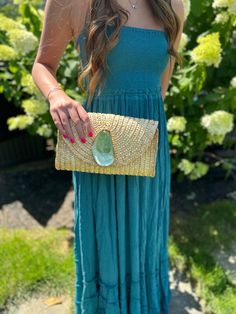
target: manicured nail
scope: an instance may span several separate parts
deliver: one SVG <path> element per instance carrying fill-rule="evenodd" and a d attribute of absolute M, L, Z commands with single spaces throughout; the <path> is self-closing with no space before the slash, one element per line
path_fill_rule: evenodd
<path fill-rule="evenodd" d="M 67 134 L 63 134 L 63 136 L 66 140 L 68 137 L 68 135 Z"/>
<path fill-rule="evenodd" d="M 93 137 L 93 132 L 91 131 L 88 133 L 89 137 Z"/>
<path fill-rule="evenodd" d="M 73 138 L 71 138 L 70 141 L 72 144 L 75 143 L 75 139 Z"/>
<path fill-rule="evenodd" d="M 85 138 L 81 138 L 81 142 L 84 143 L 86 143 L 86 139 Z"/>

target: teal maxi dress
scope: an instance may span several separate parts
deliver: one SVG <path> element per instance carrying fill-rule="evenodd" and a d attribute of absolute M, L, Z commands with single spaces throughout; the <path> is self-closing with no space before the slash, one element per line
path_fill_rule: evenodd
<path fill-rule="evenodd" d="M 117 114 L 159 120 L 158 151 L 156 163 L 156 177 L 121 175 L 112 175 L 72 171 L 74 191 L 74 228 L 75 286 L 75 296 L 74 301 L 76 314 L 82 313 L 129 314 L 151 314 L 168 313 L 168 306 L 172 296 L 169 283 L 168 238 L 169 216 L 170 176 L 170 159 L 166 119 L 161 92 L 161 75 L 168 62 L 168 43 L 166 33 L 162 30 L 140 28 L 123 25 L 120 32 L 118 44 L 109 52 L 107 59 L 110 70 L 106 78 L 106 84 L 101 94 L 96 93 L 90 107 L 87 106 L 87 99 L 83 102 L 84 108 L 88 111 Z M 80 47 L 81 60 L 85 65 L 86 59 L 85 48 L 86 30 L 79 35 L 77 43 Z M 109 26 L 108 31 L 111 31 L 113 26 Z"/>

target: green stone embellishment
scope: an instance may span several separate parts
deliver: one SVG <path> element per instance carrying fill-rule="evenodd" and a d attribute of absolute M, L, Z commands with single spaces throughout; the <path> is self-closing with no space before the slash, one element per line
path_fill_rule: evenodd
<path fill-rule="evenodd" d="M 114 151 L 113 147 L 112 138 L 109 131 L 104 130 L 100 132 L 99 132 L 96 137 L 93 143 L 92 148 L 92 153 L 95 160 L 98 165 L 103 166 L 107 166 L 111 165 L 114 161 L 115 160 L 114 155 Z"/>

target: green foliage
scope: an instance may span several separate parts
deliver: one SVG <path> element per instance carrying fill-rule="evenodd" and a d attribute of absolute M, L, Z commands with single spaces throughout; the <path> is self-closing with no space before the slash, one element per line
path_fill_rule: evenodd
<path fill-rule="evenodd" d="M 171 264 L 181 271 L 189 275 L 194 281 L 197 286 L 197 292 L 204 302 L 204 313 L 224 314 L 235 313 L 236 305 L 236 288 L 230 281 L 226 272 L 215 259 L 215 253 L 219 252 L 223 249 L 228 251 L 235 242 L 236 238 L 236 214 L 235 209 L 236 201 L 221 200 L 210 204 L 204 204 L 198 207 L 194 211 L 182 212 L 175 212 L 175 218 L 171 221 L 171 225 L 169 249 Z"/>
<path fill-rule="evenodd" d="M 227 171 L 227 175 L 233 174 L 236 166 L 234 159 L 220 157 L 214 152 L 222 148 L 233 148 L 235 143 L 236 81 L 235 73 L 236 65 L 236 36 L 233 30 L 236 23 L 235 0 L 230 1 L 206 0 L 208 1 L 184 0 L 186 18 L 184 32 L 181 40 L 180 51 L 184 61 L 183 68 L 176 64 L 169 89 L 165 101 L 172 167 L 172 173 L 177 173 L 179 180 L 186 176 L 191 180 L 195 180 L 205 175 L 211 167 L 221 166 Z M 39 134 L 45 137 L 53 137 L 56 142 L 56 128 L 41 93 L 34 84 L 30 73 L 38 44 L 42 28 L 43 12 L 39 5 L 39 1 L 14 0 L 12 12 L 5 7 L 1 15 L 0 40 L 0 89 L 7 101 L 11 101 L 23 111 L 18 117 L 11 117 L 8 121 L 9 130 L 26 128 L 31 134 Z M 70 97 L 82 103 L 84 96 L 77 85 L 78 74 L 81 69 L 81 61 L 72 41 L 68 46 L 59 66 L 57 76 L 58 81 Z"/>

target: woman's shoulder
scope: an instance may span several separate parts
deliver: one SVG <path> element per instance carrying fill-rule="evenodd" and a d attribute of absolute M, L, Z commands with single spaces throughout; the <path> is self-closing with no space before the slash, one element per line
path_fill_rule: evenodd
<path fill-rule="evenodd" d="M 76 40 L 83 29 L 84 27 L 86 14 L 88 9 L 89 9 L 89 0 L 69 0 L 70 3 L 71 1 L 71 21 L 74 35 L 74 39 Z M 68 2 L 68 0 L 59 0 L 62 1 Z"/>
<path fill-rule="evenodd" d="M 171 6 L 172 8 L 178 16 L 181 21 L 184 21 L 185 15 L 185 11 L 184 4 L 182 0 L 171 0 Z"/>

